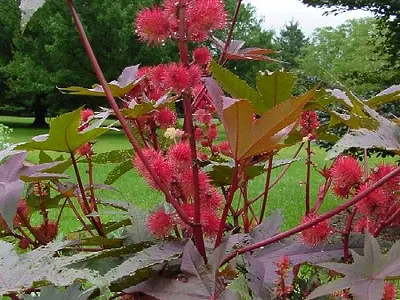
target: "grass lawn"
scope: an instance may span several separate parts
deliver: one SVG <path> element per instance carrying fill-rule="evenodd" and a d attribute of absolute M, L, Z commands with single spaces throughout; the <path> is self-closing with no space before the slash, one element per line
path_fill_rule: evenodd
<path fill-rule="evenodd" d="M 283 212 L 285 222 L 283 229 L 287 229 L 296 225 L 299 221 L 304 213 L 305 207 L 304 201 L 305 195 L 305 185 L 301 183 L 305 180 L 305 150 L 303 149 L 300 156 L 301 160 L 293 164 L 283 179 L 271 190 L 267 208 L 267 213 L 279 209 Z M 163 198 L 162 194 L 149 188 L 144 180 L 135 171 L 131 171 L 115 183 L 118 192 L 112 191 L 102 191 L 98 194 L 100 198 L 110 200 L 122 200 L 131 202 L 140 207 L 147 210 L 152 209 L 162 202 Z M 11 143 L 25 141 L 36 135 L 47 133 L 47 129 L 35 129 L 28 127 L 33 120 L 29 118 L 0 117 L 0 122 L 12 128 L 13 132 L 11 138 Z M 124 136 L 122 132 L 110 132 L 99 138 L 94 148 L 97 153 L 105 152 L 116 149 L 129 149 L 130 145 Z M 79 226 L 74 215 L 68 209 L 63 216 L 63 220 L 61 230 L 65 232 L 75 229 Z M 265 181 L 265 176 L 259 176 L 249 184 L 250 199 L 258 195 L 263 189 Z M 112 165 L 95 165 L 96 183 L 102 183 L 108 173 L 115 167 Z M 312 169 L 311 180 L 311 190 L 312 200 L 315 200 L 319 186 L 323 181 L 322 177 Z M 320 168 L 326 163 L 331 164 L 325 161 L 325 151 L 316 147 L 313 159 Z M 322 208 L 324 212 L 338 205 L 342 201 L 336 199 L 330 194 L 329 194 Z M 298 146 L 282 150 L 276 159 L 281 159 L 290 158 Z M 37 160 L 38 153 L 33 152 L 29 154 L 28 158 L 34 161 Z M 272 181 L 280 173 L 281 169 L 273 170 L 272 177 Z M 373 165 L 382 159 L 372 158 L 369 162 Z M 83 176 L 85 175 L 85 170 L 84 166 L 80 166 Z M 261 203 L 259 203 L 254 206 L 258 212 Z M 67 174 L 74 176 L 73 170 L 69 170 Z"/>

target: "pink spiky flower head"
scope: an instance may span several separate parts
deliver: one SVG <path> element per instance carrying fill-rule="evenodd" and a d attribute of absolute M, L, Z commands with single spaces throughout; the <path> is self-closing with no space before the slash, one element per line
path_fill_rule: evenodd
<path fill-rule="evenodd" d="M 177 118 L 175 112 L 167 108 L 163 108 L 157 112 L 154 116 L 154 119 L 159 126 L 163 129 L 174 126 L 176 124 Z"/>
<path fill-rule="evenodd" d="M 343 197 L 347 197 L 349 193 L 351 188 L 356 187 L 361 182 L 362 176 L 362 170 L 359 164 L 355 158 L 351 156 L 340 156 L 336 161 L 332 167 L 330 171 L 331 176 L 334 183 L 334 191 L 338 196 Z"/>
<path fill-rule="evenodd" d="M 143 153 L 150 166 L 154 171 L 158 179 L 164 184 L 168 185 L 172 181 L 173 171 L 172 167 L 167 160 L 163 157 L 162 153 L 150 148 L 148 148 L 143 151 Z M 141 174 L 146 179 L 148 184 L 155 189 L 160 190 L 160 188 L 148 171 L 139 156 L 136 156 L 134 160 L 134 164 Z"/>
<path fill-rule="evenodd" d="M 152 9 L 146 8 L 142 10 L 137 14 L 136 23 L 136 29 L 139 36 L 142 41 L 145 41 L 149 44 L 153 43 L 158 44 L 162 43 L 168 38 L 170 34 L 169 27 L 169 23 L 168 16 L 164 13 L 162 9 L 158 7 L 153 7 Z"/>
<path fill-rule="evenodd" d="M 371 174 L 371 178 L 374 182 L 378 181 L 393 171 L 398 167 L 393 165 L 387 164 L 379 164 L 378 166 L 373 169 Z M 393 193 L 400 190 L 400 176 L 396 176 L 383 185 L 382 188 L 389 193 Z"/>
<path fill-rule="evenodd" d="M 151 214 L 148 220 L 148 227 L 151 233 L 158 237 L 162 238 L 167 237 L 175 223 L 173 218 L 170 214 L 166 213 L 164 209 L 160 209 Z"/>
<path fill-rule="evenodd" d="M 198 47 L 200 48 L 196 48 L 193 52 L 194 61 L 198 64 L 201 65 L 206 65 L 210 62 L 212 57 L 208 47 Z"/>
<path fill-rule="evenodd" d="M 397 296 L 397 288 L 395 284 L 387 282 L 385 282 L 384 288 L 384 292 L 382 300 L 394 300 L 398 299 Z"/>
<path fill-rule="evenodd" d="M 329 224 L 328 220 L 325 220 L 309 228 L 302 231 L 301 234 L 301 240 L 308 245 L 313 247 L 324 242 L 328 238 L 332 231 L 332 229 Z M 318 217 L 317 216 L 316 214 L 310 214 L 304 217 L 303 216 L 302 222 L 303 224 L 313 220 Z"/>
<path fill-rule="evenodd" d="M 171 164 L 176 172 L 179 173 L 186 171 L 190 168 L 192 164 L 191 153 L 191 149 L 189 144 L 184 142 L 180 142 L 170 148 L 168 152 L 168 158 Z"/>

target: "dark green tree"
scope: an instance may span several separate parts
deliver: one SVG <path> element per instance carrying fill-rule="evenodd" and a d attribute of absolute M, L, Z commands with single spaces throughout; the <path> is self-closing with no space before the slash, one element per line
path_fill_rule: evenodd
<path fill-rule="evenodd" d="M 305 4 L 312 6 L 330 9 L 330 12 L 335 13 L 339 13 L 342 11 L 361 9 L 370 11 L 375 14 L 375 15 L 380 22 L 381 28 L 381 34 L 385 35 L 387 39 L 385 50 L 390 52 L 394 60 L 398 59 L 398 57 L 400 50 L 400 1 L 396 0 L 318 0 L 300 0 Z"/>
<path fill-rule="evenodd" d="M 298 60 L 303 56 L 305 52 L 305 48 L 308 44 L 308 39 L 307 39 L 299 26 L 299 23 L 293 20 L 286 24 L 281 31 L 277 39 L 277 43 L 280 51 L 280 59 L 288 64 L 286 68 L 289 69 L 297 69 L 299 64 L 298 65 Z"/>
<path fill-rule="evenodd" d="M 69 86 L 73 85 L 90 86 L 97 81 L 80 41 L 69 12 L 68 8 L 63 1 L 55 0 L 48 0 L 35 14 L 29 22 L 23 34 L 14 35 L 13 41 L 15 45 L 13 57 L 10 63 L 1 69 L 3 75 L 7 78 L 8 98 L 4 101 L 6 105 L 12 98 L 13 108 L 19 107 L 27 114 L 35 114 L 35 125 L 40 126 L 45 125 L 45 114 L 53 115 L 69 109 L 89 103 L 94 106 L 104 103 L 105 99 L 95 98 L 86 99 L 78 97 L 63 96 L 57 91 L 56 86 Z M 76 0 L 75 4 L 85 26 L 100 64 L 103 68 L 107 79 L 114 80 L 127 65 L 139 64 L 150 65 L 169 60 L 175 56 L 174 45 L 168 44 L 161 48 L 157 48 L 157 52 L 138 41 L 134 33 L 133 23 L 137 12 L 146 6 L 151 6 L 152 1 L 148 0 L 135 1 L 125 0 Z"/>

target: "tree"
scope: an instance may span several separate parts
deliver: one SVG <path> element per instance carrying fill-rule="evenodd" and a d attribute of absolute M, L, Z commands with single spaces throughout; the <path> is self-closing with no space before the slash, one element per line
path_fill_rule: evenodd
<path fill-rule="evenodd" d="M 280 59 L 288 64 L 287 69 L 298 69 L 298 59 L 304 55 L 304 49 L 308 44 L 308 40 L 302 31 L 299 27 L 299 23 L 292 20 L 287 24 L 284 27 L 280 32 L 280 34 L 277 39 L 278 47 L 281 52 Z"/>
<path fill-rule="evenodd" d="M 360 96 L 368 96 L 390 85 L 398 75 L 398 72 L 391 66 L 388 54 L 378 54 L 375 50 L 383 45 L 386 41 L 384 37 L 378 37 L 376 33 L 378 29 L 376 21 L 372 18 L 367 18 L 363 19 L 348 21 L 336 28 L 326 27 L 317 29 L 313 36 L 312 43 L 306 50 L 306 54 L 304 58 L 300 60 L 300 69 L 309 75 L 316 77 L 330 87 L 336 87 L 340 84 L 343 84 Z"/>
<path fill-rule="evenodd" d="M 23 108 L 26 113 L 35 115 L 35 125 L 40 126 L 44 125 L 46 112 L 52 115 L 79 106 L 85 103 L 90 103 L 94 106 L 104 103 L 104 99 L 84 99 L 77 97 L 63 96 L 57 91 L 56 86 L 69 86 L 74 85 L 89 86 L 97 81 L 91 68 L 71 19 L 68 7 L 58 0 L 48 0 L 35 14 L 28 24 L 23 34 L 15 34 L 13 40 L 15 44 L 14 54 L 10 63 L 1 69 L 2 73 L 7 77 L 8 95 L 8 100 L 13 99 L 13 107 Z M 76 0 L 75 4 L 84 24 L 88 29 L 88 35 L 92 42 L 94 50 L 108 80 L 115 79 L 126 66 L 137 64 L 154 64 L 175 57 L 172 45 L 168 44 L 154 53 L 154 49 L 138 42 L 134 32 L 133 22 L 138 11 L 145 6 L 151 5 L 151 0 L 136 1 L 124 0 L 115 1 L 111 0 Z"/>
<path fill-rule="evenodd" d="M 386 36 L 387 40 L 385 47 L 391 54 L 391 59 L 397 59 L 400 51 L 400 1 L 394 0 L 318 0 L 302 0 L 303 3 L 316 7 L 331 8 L 331 12 L 338 13 L 342 11 L 360 9 L 368 10 L 374 13 L 380 22 L 381 28 L 381 33 Z"/>

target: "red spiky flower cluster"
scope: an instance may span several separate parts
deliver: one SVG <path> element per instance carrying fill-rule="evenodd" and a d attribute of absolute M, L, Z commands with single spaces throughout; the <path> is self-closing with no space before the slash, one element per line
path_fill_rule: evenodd
<path fill-rule="evenodd" d="M 223 2 L 219 0 L 187 0 L 183 1 L 175 0 L 165 0 L 161 7 L 155 6 L 151 9 L 146 8 L 138 13 L 136 20 L 136 31 L 140 38 L 149 44 L 153 43 L 158 44 L 162 43 L 169 38 L 175 39 L 178 37 L 179 17 L 179 11 L 182 6 L 185 10 L 186 36 L 190 42 L 204 42 L 212 31 L 222 29 L 226 26 L 227 20 L 227 14 L 225 10 Z"/>
<path fill-rule="evenodd" d="M 333 190 L 336 195 L 342 198 L 347 198 L 351 193 L 352 189 L 358 187 L 362 179 L 362 170 L 359 164 L 355 158 L 351 156 L 340 156 L 335 162 L 330 171 L 331 176 L 334 184 Z"/>
<path fill-rule="evenodd" d="M 313 247 L 324 242 L 329 236 L 332 232 L 332 229 L 330 225 L 328 220 L 325 220 L 313 226 L 306 229 L 301 232 L 301 238 L 304 243 L 308 245 Z M 318 217 L 317 216 L 316 214 L 311 213 L 302 218 L 302 222 L 303 224 L 313 220 Z"/>
<path fill-rule="evenodd" d="M 316 129 L 318 128 L 320 124 L 318 116 L 315 111 L 304 111 L 300 117 L 300 121 L 301 131 L 303 135 L 308 136 L 313 139 L 314 138 L 315 138 L 316 133 Z"/>

